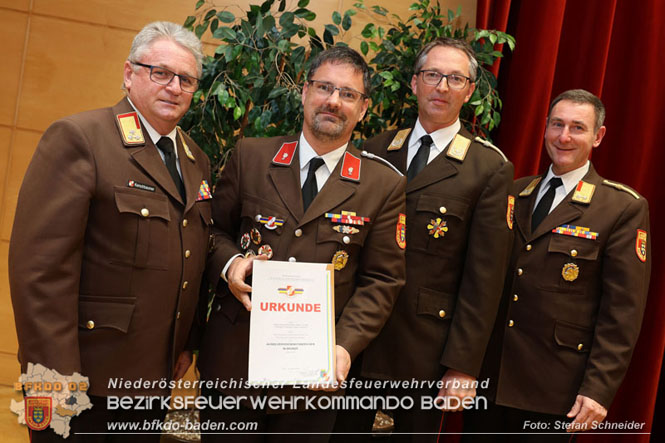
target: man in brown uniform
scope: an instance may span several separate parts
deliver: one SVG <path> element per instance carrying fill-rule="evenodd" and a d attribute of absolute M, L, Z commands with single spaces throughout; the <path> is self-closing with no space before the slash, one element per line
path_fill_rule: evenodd
<path fill-rule="evenodd" d="M 182 376 L 182 367 L 174 364 L 185 346 L 197 303 L 198 289 L 208 249 L 210 220 L 209 163 L 207 156 L 176 125 L 189 106 L 201 72 L 202 47 L 194 34 L 173 23 L 157 22 L 147 25 L 135 38 L 123 71 L 126 97 L 114 106 L 65 117 L 49 127 L 40 142 L 26 174 L 20 192 L 10 246 L 9 263 L 10 285 L 19 342 L 19 357 L 24 373 L 29 363 L 39 364 L 68 376 L 76 371 L 89 378 L 92 409 L 73 419 L 71 441 L 103 441 L 105 435 L 80 435 L 75 432 L 107 432 L 106 422 L 161 419 L 166 411 L 131 411 L 107 409 L 107 396 L 168 395 L 167 387 L 151 383 Z M 112 378 L 149 383 L 138 388 L 113 387 Z M 158 429 L 146 429 L 154 434 L 134 436 L 138 441 L 159 440 Z M 50 431 L 33 432 L 33 441 L 59 437 Z"/>
<path fill-rule="evenodd" d="M 507 253 L 511 240 L 512 215 L 510 211 L 508 194 L 513 175 L 513 166 L 498 149 L 473 137 L 459 122 L 459 113 L 474 91 L 477 66 L 473 51 L 466 42 L 442 37 L 426 45 L 417 57 L 411 86 L 418 99 L 419 117 L 413 128 L 387 132 L 367 141 L 367 150 L 388 160 L 408 177 L 406 192 L 408 226 L 406 238 L 407 280 L 392 314 L 381 333 L 362 355 L 362 376 L 375 379 L 435 382 L 434 387 L 394 392 L 414 397 L 415 407 L 395 411 L 395 433 L 437 433 L 441 427 L 442 412 L 435 408 L 420 410 L 420 396 L 474 397 L 474 383 L 478 375 L 496 313 L 507 265 Z M 437 440 L 431 435 L 409 436 L 401 435 L 402 439 Z M 372 424 L 370 420 L 354 431 L 369 432 Z"/>
<path fill-rule="evenodd" d="M 491 378 L 487 395 L 491 401 L 489 410 L 465 414 L 465 431 L 530 433 L 539 432 L 562 433 L 554 436 L 524 435 L 514 437 L 520 441 L 567 440 L 566 431 L 587 431 L 603 420 L 628 366 L 640 329 L 650 274 L 650 262 L 647 244 L 649 222 L 647 201 L 629 187 L 601 178 L 589 161 L 592 150 L 600 145 L 606 130 L 603 124 L 605 109 L 599 98 L 584 90 L 569 90 L 560 95 L 551 103 L 545 134 L 545 147 L 553 163 L 544 175 L 516 180 L 514 189 L 517 194 L 515 213 L 516 233 L 511 262 L 501 306 L 484 365 L 483 374 Z"/>
<path fill-rule="evenodd" d="M 397 237 L 403 227 L 405 178 L 381 162 L 364 158 L 350 142 L 353 129 L 368 108 L 369 74 L 366 63 L 358 53 L 346 47 L 334 47 L 321 53 L 313 60 L 303 91 L 304 120 L 302 134 L 264 139 L 241 139 L 222 173 L 213 200 L 215 251 L 209 263 L 208 279 L 213 283 L 223 279 L 212 309 L 200 350 L 199 369 L 204 380 L 240 381 L 247 378 L 251 287 L 244 281 L 251 273 L 253 261 L 257 258 L 296 262 L 334 263 L 337 381 L 346 379 L 351 362 L 379 332 L 389 315 L 404 281 L 405 270 L 403 244 Z M 257 410 L 243 407 L 238 410 L 203 410 L 202 422 L 254 421 L 262 433 L 326 433 L 332 429 L 336 412 L 330 409 L 288 413 L 282 410 Z M 222 395 L 264 395 L 260 390 L 222 389 Z M 268 390 L 267 395 L 310 395 L 312 391 Z M 204 441 L 227 440 L 230 436 L 205 434 Z M 337 224 L 330 214 L 346 214 L 348 221 Z M 328 435 L 310 435 L 309 441 L 327 441 Z M 221 392 L 210 389 L 203 394 L 219 396 Z M 256 434 L 249 441 L 260 441 L 266 436 Z"/>

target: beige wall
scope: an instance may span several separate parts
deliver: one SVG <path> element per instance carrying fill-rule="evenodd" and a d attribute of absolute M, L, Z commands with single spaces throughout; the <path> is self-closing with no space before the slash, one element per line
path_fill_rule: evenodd
<path fill-rule="evenodd" d="M 121 98 L 122 65 L 134 34 L 147 22 L 167 19 L 181 24 L 192 11 L 197 0 L 0 0 L 0 40 L 5 48 L 0 74 L 1 101 L 0 106 L 0 385 L 10 385 L 17 380 L 19 372 L 16 360 L 17 343 L 8 286 L 7 267 L 8 246 L 18 192 L 26 169 L 41 134 L 51 122 L 63 116 L 89 109 L 111 105 Z M 317 28 L 330 21 L 333 10 L 343 11 L 351 7 L 356 0 L 312 0 L 310 8 L 317 13 Z M 476 0 L 441 0 L 455 10 L 461 3 L 465 21 L 475 23 Z M 408 15 L 409 0 L 366 1 L 367 5 L 380 4 L 403 17 Z M 231 10 L 238 15 L 250 4 L 258 4 L 263 0 L 216 0 L 217 5 L 230 5 Z M 345 35 L 345 40 L 355 47 L 353 34 L 368 22 L 367 16 L 358 15 L 354 19 L 355 27 Z"/>

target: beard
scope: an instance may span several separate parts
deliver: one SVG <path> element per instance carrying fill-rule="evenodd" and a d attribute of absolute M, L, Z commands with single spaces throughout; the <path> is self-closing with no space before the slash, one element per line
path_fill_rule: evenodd
<path fill-rule="evenodd" d="M 343 134 L 346 127 L 347 117 L 331 107 L 325 105 L 315 109 L 313 118 L 311 130 L 316 137 L 325 140 L 334 140 L 339 138 Z M 336 119 L 321 114 L 324 112 L 334 114 Z"/>

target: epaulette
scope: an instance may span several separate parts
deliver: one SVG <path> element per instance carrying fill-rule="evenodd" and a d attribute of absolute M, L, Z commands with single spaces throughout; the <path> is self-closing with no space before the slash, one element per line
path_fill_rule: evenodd
<path fill-rule="evenodd" d="M 364 150 L 361 153 L 362 156 L 366 158 L 374 160 L 386 166 L 390 167 L 390 168 L 401 176 L 403 176 L 403 174 L 394 166 L 388 161 L 379 156 L 375 155 Z"/>
<path fill-rule="evenodd" d="M 626 186 L 622 184 L 614 182 L 604 179 L 603 184 L 614 188 L 625 192 L 633 196 L 634 198 L 639 200 L 640 198 L 639 194 L 638 194 L 633 190 Z"/>
<path fill-rule="evenodd" d="M 491 149 L 498 153 L 503 159 L 506 162 L 508 162 L 508 159 L 498 147 L 494 145 L 490 142 L 481 138 L 481 137 L 476 136 L 473 140 L 485 146 L 486 147 Z"/>

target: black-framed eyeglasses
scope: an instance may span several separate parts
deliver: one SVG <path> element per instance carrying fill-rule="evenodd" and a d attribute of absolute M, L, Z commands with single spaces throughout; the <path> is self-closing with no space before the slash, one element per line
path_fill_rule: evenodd
<path fill-rule="evenodd" d="M 175 76 L 179 77 L 180 83 L 180 87 L 183 92 L 192 93 L 198 89 L 199 79 L 186 75 L 174 73 L 174 72 L 166 68 L 158 66 L 145 64 L 138 62 L 130 61 L 132 64 L 150 69 L 150 80 L 161 85 L 167 85 L 172 81 Z"/>
<path fill-rule="evenodd" d="M 342 101 L 349 103 L 356 103 L 362 98 L 369 98 L 365 94 L 351 88 L 337 87 L 331 83 L 317 80 L 308 80 L 308 82 L 313 88 L 316 93 L 323 97 L 331 96 L 336 90 L 339 91 L 339 96 Z"/>
<path fill-rule="evenodd" d="M 431 70 L 422 70 L 417 73 L 422 74 L 422 78 L 424 83 L 431 86 L 438 86 L 442 79 L 445 78 L 447 82 L 448 87 L 452 89 L 459 90 L 463 89 L 466 85 L 468 81 L 472 81 L 470 78 L 459 74 L 442 74 L 437 71 Z"/>

